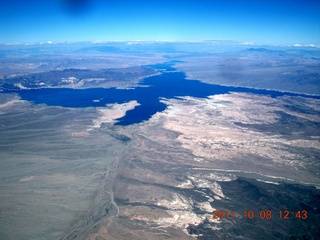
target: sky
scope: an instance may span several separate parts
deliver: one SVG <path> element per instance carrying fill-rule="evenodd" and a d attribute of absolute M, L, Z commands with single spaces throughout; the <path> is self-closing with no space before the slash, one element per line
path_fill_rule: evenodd
<path fill-rule="evenodd" d="M 320 45 L 320 0 L 188 0 L 0 0 L 0 43 L 22 43 L 56 41 L 131 41 L 135 40 L 150 41 L 193 41 L 216 40 L 231 40 L 241 42 L 252 42 L 260 44 L 313 44 Z"/>

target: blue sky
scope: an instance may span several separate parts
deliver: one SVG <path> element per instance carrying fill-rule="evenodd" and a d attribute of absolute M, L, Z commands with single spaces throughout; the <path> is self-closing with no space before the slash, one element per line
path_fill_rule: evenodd
<path fill-rule="evenodd" d="M 320 45 L 320 0 L 183 0 L 56 0 L 0 0 L 0 43 L 61 41 L 130 40 L 152 40 L 191 41 L 214 40 L 232 40 L 242 42 L 252 42 L 264 44 L 313 44 Z"/>

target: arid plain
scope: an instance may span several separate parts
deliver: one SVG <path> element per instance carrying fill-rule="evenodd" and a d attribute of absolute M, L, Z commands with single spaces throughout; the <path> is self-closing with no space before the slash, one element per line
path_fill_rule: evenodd
<path fill-rule="evenodd" d="M 264 48 L 232 47 L 232 51 L 226 46 L 222 52 L 216 42 L 199 44 L 163 43 L 139 43 L 135 45 L 124 43 L 107 43 L 92 46 L 88 43 L 79 45 L 43 46 L 43 55 L 34 54 L 31 47 L 20 47 L 19 55 L 12 54 L 11 49 L 19 46 L 3 46 L 0 101 L 0 174 L 0 238 L 9 239 L 119 239 L 286 239 L 315 239 L 319 235 L 320 195 L 320 154 L 319 53 L 318 49 Z M 163 97 L 158 100 L 166 106 L 165 110 L 157 112 L 144 121 L 123 126 L 119 120 L 142 105 L 137 99 L 124 102 L 114 102 L 101 106 L 95 106 L 103 100 L 97 97 L 90 99 L 93 105 L 88 107 L 68 107 L 40 104 L 22 99 L 19 90 L 60 88 L 84 91 L 95 87 L 120 89 L 151 88 L 147 85 L 140 86 L 139 81 L 163 74 L 154 64 L 175 61 L 169 72 L 184 72 L 187 79 L 195 79 L 212 84 L 217 84 L 261 88 L 300 93 L 295 95 L 282 93 L 278 96 L 241 91 L 234 91 L 200 97 L 186 96 Z M 214 219 L 214 209 L 230 213 L 219 219 Z M 119 49 L 116 53 L 104 51 L 108 44 Z M 280 214 L 290 210 L 290 218 L 286 219 Z M 254 212 L 255 218 L 244 216 L 250 211 Z M 266 219 L 265 211 L 269 211 L 273 214 Z M 301 212 L 307 211 L 307 219 Z M 26 57 L 19 60 L 22 52 Z"/>

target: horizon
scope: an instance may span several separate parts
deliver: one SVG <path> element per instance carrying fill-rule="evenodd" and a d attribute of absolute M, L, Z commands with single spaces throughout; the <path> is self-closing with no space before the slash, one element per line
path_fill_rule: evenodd
<path fill-rule="evenodd" d="M 214 46 L 229 46 L 258 47 L 262 48 L 267 47 L 273 47 L 278 48 L 284 47 L 307 48 L 316 49 L 320 49 L 320 45 L 314 44 L 302 44 L 298 43 L 290 44 L 264 44 L 252 42 L 240 42 L 232 40 L 201 40 L 197 41 L 179 40 L 95 40 L 73 41 L 52 41 L 48 41 L 30 42 L 20 42 L 0 43 L 0 46 L 46 46 L 64 44 L 98 44 L 122 44 L 132 45 L 155 44 L 167 44 L 165 43 L 174 44 L 184 43 L 189 44 L 206 44 Z"/>

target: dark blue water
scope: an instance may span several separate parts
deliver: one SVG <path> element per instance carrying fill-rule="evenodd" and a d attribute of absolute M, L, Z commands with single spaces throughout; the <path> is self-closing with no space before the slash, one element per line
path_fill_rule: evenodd
<path fill-rule="evenodd" d="M 162 98 L 176 98 L 180 96 L 188 96 L 204 98 L 210 95 L 220 94 L 224 94 L 232 92 L 243 92 L 266 95 L 273 97 L 277 97 L 286 95 L 293 96 L 300 96 L 316 98 L 320 98 L 319 96 L 311 96 L 286 92 L 254 89 L 238 87 L 230 87 L 203 83 L 196 80 L 186 80 L 184 72 L 174 72 L 173 63 L 165 63 L 153 66 L 160 70 L 162 74 L 146 78 L 139 85 L 147 85 L 150 87 L 137 87 L 133 89 L 118 89 L 114 88 L 104 89 L 105 88 L 87 89 L 51 88 L 24 90 L 17 90 L 22 99 L 30 101 L 36 104 L 45 104 L 51 106 L 59 106 L 76 108 L 83 107 L 100 107 L 110 103 L 124 103 L 133 100 L 137 100 L 141 105 L 132 110 L 128 111 L 124 117 L 119 119 L 118 125 L 128 125 L 141 122 L 147 120 L 155 113 L 166 109 L 166 105 L 158 101 Z M 98 102 L 92 102 L 97 99 L 101 100 Z"/>

